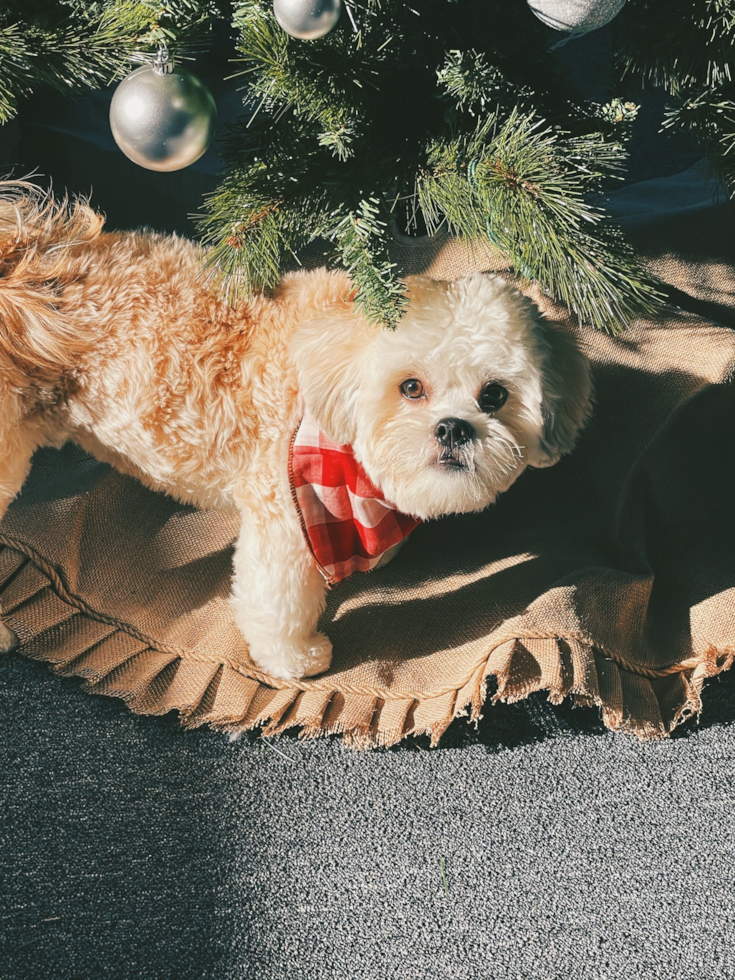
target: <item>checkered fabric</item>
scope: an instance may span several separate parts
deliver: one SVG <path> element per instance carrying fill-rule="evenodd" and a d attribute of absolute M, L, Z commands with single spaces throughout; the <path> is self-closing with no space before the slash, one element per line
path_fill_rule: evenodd
<path fill-rule="evenodd" d="M 293 439 L 289 460 L 289 473 L 293 497 L 300 516 L 304 536 L 320 570 L 330 584 L 340 581 L 357 571 L 365 572 L 375 567 L 386 552 L 406 538 L 421 521 L 397 511 L 371 482 L 354 456 L 351 446 L 334 444 L 321 431 L 314 417 L 306 413 Z"/>

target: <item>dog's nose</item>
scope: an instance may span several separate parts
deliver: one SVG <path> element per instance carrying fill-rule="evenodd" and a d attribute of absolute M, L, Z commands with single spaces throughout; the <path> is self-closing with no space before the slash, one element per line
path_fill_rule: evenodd
<path fill-rule="evenodd" d="M 441 445 L 450 447 L 462 445 L 472 440 L 475 434 L 475 430 L 471 424 L 465 420 L 457 418 L 446 418 L 439 421 L 435 429 L 435 435 L 438 441 Z"/>

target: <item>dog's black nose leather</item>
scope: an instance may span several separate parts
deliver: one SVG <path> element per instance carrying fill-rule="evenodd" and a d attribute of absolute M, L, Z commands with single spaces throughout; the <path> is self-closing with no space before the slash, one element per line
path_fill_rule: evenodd
<path fill-rule="evenodd" d="M 475 430 L 471 424 L 465 420 L 457 418 L 446 418 L 439 421 L 435 429 L 435 435 L 439 443 L 444 446 L 450 447 L 462 445 L 472 440 L 475 434 Z"/>

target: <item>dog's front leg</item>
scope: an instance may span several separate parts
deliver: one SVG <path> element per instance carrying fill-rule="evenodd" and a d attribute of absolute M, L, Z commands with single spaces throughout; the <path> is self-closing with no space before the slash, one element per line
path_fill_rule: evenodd
<path fill-rule="evenodd" d="M 234 555 L 233 606 L 236 622 L 248 642 L 252 660 L 266 672 L 276 677 L 288 679 L 317 674 L 327 669 L 331 661 L 332 647 L 328 637 L 316 631 L 316 624 L 325 604 L 325 584 L 306 546 L 290 499 L 281 501 L 282 506 L 261 497 L 258 501 L 240 506 L 242 524 Z"/>

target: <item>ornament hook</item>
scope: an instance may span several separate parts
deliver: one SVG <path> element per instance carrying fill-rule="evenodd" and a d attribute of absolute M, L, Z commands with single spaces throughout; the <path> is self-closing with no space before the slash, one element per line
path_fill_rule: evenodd
<path fill-rule="evenodd" d="M 174 65 L 170 58 L 168 49 L 165 42 L 161 42 L 153 63 L 153 71 L 160 76 L 173 73 Z"/>

